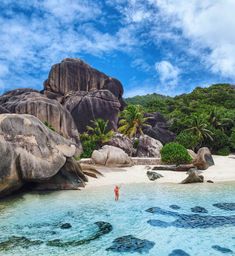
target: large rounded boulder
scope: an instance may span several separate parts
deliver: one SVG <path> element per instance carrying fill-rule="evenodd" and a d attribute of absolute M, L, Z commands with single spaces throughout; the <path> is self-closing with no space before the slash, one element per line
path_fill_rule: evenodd
<path fill-rule="evenodd" d="M 120 103 L 118 99 L 108 90 L 95 90 L 97 91 L 85 92 L 81 92 L 71 93 L 65 96 L 63 104 L 68 110 L 71 114 L 73 118 L 79 132 L 82 133 L 86 131 L 87 125 L 91 125 L 91 120 L 96 120 L 94 119 L 100 118 L 106 121 L 107 120 L 109 121 L 108 126 L 109 129 L 117 130 L 118 116 L 120 109 Z"/>
<path fill-rule="evenodd" d="M 66 173 L 69 174 L 66 170 L 67 165 L 73 166 L 73 168 L 69 168 L 69 172 L 76 176 L 76 184 L 72 187 L 77 188 L 83 184 L 86 179 L 77 163 L 72 158 L 75 154 L 76 148 L 75 143 L 66 139 L 57 133 L 52 131 L 47 127 L 38 119 L 32 115 L 20 114 L 0 114 L 0 152 L 1 156 L 0 167 L 0 196 L 7 194 L 18 189 L 23 185 L 27 183 L 41 183 L 46 182 L 50 184 L 50 180 L 60 173 L 62 169 L 65 176 L 63 176 L 66 181 Z M 63 179 L 59 180 L 56 188 L 59 189 L 63 188 Z"/>
<path fill-rule="evenodd" d="M 135 150 L 133 146 L 133 143 L 131 139 L 124 135 L 120 133 L 115 133 L 115 134 L 107 144 L 108 145 L 114 146 L 121 149 L 130 156 L 132 156 L 134 154 Z"/>
<path fill-rule="evenodd" d="M 163 146 L 161 142 L 147 135 L 141 135 L 138 140 L 138 143 L 136 155 L 138 157 L 152 157 L 159 158 L 161 157 L 160 150 L 161 150 Z"/>
<path fill-rule="evenodd" d="M 89 92 L 87 91 L 106 89 L 113 93 L 120 101 L 121 104 L 123 104 L 122 96 L 123 94 L 123 88 L 121 83 L 116 79 L 112 78 L 101 72 L 93 68 L 89 65 L 80 59 L 70 58 L 66 58 L 60 63 L 53 65 L 49 73 L 48 79 L 44 82 L 45 94 L 50 95 L 59 95 L 57 96 L 65 95 L 72 91 L 76 92 L 78 91 L 82 91 Z"/>
<path fill-rule="evenodd" d="M 205 170 L 209 168 L 210 166 L 214 165 L 214 161 L 210 151 L 207 147 L 203 147 L 198 150 L 197 155 L 193 161 L 194 166 L 198 168 L 200 170 Z"/>
<path fill-rule="evenodd" d="M 95 164 L 100 165 L 112 167 L 121 167 L 132 166 L 132 161 L 130 157 L 121 149 L 113 146 L 106 145 L 101 148 L 102 149 L 96 150 L 92 153 L 92 159 Z"/>
<path fill-rule="evenodd" d="M 78 155 L 81 150 L 81 145 L 78 132 L 75 124 L 71 115 L 67 109 L 60 104 L 57 100 L 53 100 L 48 98 L 44 95 L 35 90 L 29 89 L 19 89 L 8 92 L 0 97 L 0 102 L 1 108 L 11 113 L 24 114 L 30 114 L 35 116 L 43 122 L 66 138 L 71 139 L 76 143 L 77 151 Z"/>

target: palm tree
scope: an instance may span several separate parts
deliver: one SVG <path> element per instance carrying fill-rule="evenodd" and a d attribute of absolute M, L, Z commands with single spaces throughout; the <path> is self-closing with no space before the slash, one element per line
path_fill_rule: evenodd
<path fill-rule="evenodd" d="M 96 140 L 101 145 L 109 141 L 113 137 L 114 133 L 113 131 L 108 129 L 108 124 L 109 120 L 105 121 L 103 119 L 99 118 L 92 121 L 91 120 L 92 126 L 87 126 L 88 136 L 90 135 L 93 136 L 94 140 Z"/>
<path fill-rule="evenodd" d="M 212 135 L 213 133 L 206 127 L 208 126 L 206 122 L 205 122 L 203 117 L 201 116 L 193 116 L 191 121 L 190 126 L 190 127 L 184 130 L 189 131 L 190 131 L 198 137 L 201 142 L 205 140 L 205 139 L 209 139 L 209 140 L 213 141 Z"/>
<path fill-rule="evenodd" d="M 121 113 L 120 118 L 119 124 L 120 126 L 118 130 L 122 133 L 126 135 L 131 138 L 137 136 L 135 135 L 143 134 L 143 132 L 142 128 L 144 127 L 151 126 L 146 123 L 148 119 L 151 119 L 148 117 L 144 117 L 144 112 L 143 108 L 139 105 L 130 105 Z"/>
<path fill-rule="evenodd" d="M 223 117 L 221 112 L 216 108 L 213 108 L 209 113 L 209 118 L 208 120 L 209 122 L 214 128 L 219 129 L 224 132 L 225 131 L 229 130 L 233 127 L 234 123 L 232 119 L 227 117 Z"/>

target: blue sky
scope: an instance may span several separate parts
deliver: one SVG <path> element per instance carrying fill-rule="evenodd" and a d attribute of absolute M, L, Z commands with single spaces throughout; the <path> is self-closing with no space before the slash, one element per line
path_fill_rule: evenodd
<path fill-rule="evenodd" d="M 82 0 L 0 0 L 0 92 L 22 87 L 29 87 L 39 89 L 43 89 L 43 82 L 47 77 L 51 65 L 60 62 L 63 58 L 70 57 L 81 58 L 94 67 L 111 76 L 118 78 L 124 84 L 125 97 L 150 93 L 154 92 L 169 95 L 175 95 L 190 91 L 197 86 L 207 86 L 213 83 L 235 83 L 235 21 L 234 16 L 235 0 L 189 0 Z"/>

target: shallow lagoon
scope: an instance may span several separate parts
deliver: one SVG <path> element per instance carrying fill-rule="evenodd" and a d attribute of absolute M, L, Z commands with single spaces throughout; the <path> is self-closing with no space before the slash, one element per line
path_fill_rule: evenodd
<path fill-rule="evenodd" d="M 225 255 L 235 255 L 235 213 L 233 209 L 222 209 L 212 205 L 218 203 L 235 203 L 235 183 L 215 184 L 173 185 L 153 183 L 149 184 L 142 184 L 122 185 L 119 203 L 113 200 L 113 187 L 108 186 L 104 187 L 91 188 L 80 191 L 63 191 L 44 194 L 30 193 L 0 201 L 0 243 L 0 255 L 75 255 L 82 256 L 95 255 L 100 256 L 111 255 L 141 255 L 138 253 L 106 251 L 112 244 L 113 240 L 119 237 L 130 235 L 140 239 L 145 239 L 155 243 L 153 247 L 146 251 L 142 255 L 158 256 L 179 255 L 204 256 L 211 255 L 215 256 L 224 254 L 217 249 L 221 247 L 234 251 Z M 172 224 L 178 218 L 173 214 L 176 213 L 183 218 L 196 214 L 200 216 L 211 216 L 210 220 L 213 220 L 213 216 L 221 216 L 230 220 L 228 224 L 213 226 L 213 224 L 191 228 L 187 225 L 183 227 Z M 113 229 L 103 232 L 95 222 L 111 223 Z M 145 210 L 154 207 L 159 207 L 162 212 L 152 213 Z M 190 208 L 199 209 L 206 209 L 208 213 L 193 213 Z M 73 226 L 68 229 L 61 229 L 61 224 L 69 223 Z M 178 248 L 188 254 L 170 254 Z M 157 225 L 151 225 L 150 220 L 157 220 Z M 172 204 L 180 207 L 180 210 L 175 207 L 171 208 Z M 166 222 L 168 225 L 159 225 Z M 194 219 L 198 217 L 194 215 Z"/>

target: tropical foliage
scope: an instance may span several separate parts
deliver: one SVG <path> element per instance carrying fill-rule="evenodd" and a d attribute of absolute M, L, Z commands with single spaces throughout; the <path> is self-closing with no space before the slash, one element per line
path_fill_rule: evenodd
<path fill-rule="evenodd" d="M 108 128 L 108 121 L 104 121 L 103 119 L 98 119 L 91 121 L 91 125 L 87 127 L 87 131 L 82 134 L 80 136 L 83 148 L 83 153 L 81 154 L 81 158 L 87 158 L 91 157 L 92 153 L 94 150 L 99 148 L 104 144 L 111 140 L 114 134 L 114 132 Z"/>
<path fill-rule="evenodd" d="M 213 153 L 221 153 L 221 149 L 226 148 L 226 151 L 235 151 L 234 143 L 235 111 L 235 87 L 228 84 L 217 84 L 206 88 L 196 88 L 193 92 L 174 97 L 166 97 L 156 94 L 135 97 L 131 99 L 126 99 L 126 102 L 130 104 L 137 104 L 142 106 L 145 112 L 159 112 L 163 114 L 169 122 L 171 130 L 177 134 L 177 141 L 186 147 L 189 143 L 192 149 L 194 143 L 196 148 L 200 146 L 209 146 Z M 191 144 L 191 134 L 198 138 L 197 144 L 194 140 Z M 184 131 L 190 132 L 187 134 L 180 134 Z M 188 137 L 188 144 L 186 139 L 186 135 Z"/>
<path fill-rule="evenodd" d="M 147 126 L 148 126 L 147 121 L 149 118 L 144 116 L 144 110 L 142 106 L 138 105 L 130 105 L 126 107 L 123 112 L 121 112 L 119 124 L 119 132 L 120 132 L 126 135 L 131 138 L 139 135 L 143 134 L 143 130 L 142 129 Z"/>
<path fill-rule="evenodd" d="M 192 159 L 190 155 L 188 154 L 187 149 L 183 146 L 177 143 L 172 142 L 165 145 L 164 146 L 161 150 L 161 159 L 164 163 L 171 164 L 178 164 L 176 165 L 182 164 L 186 164 L 191 163 Z"/>

